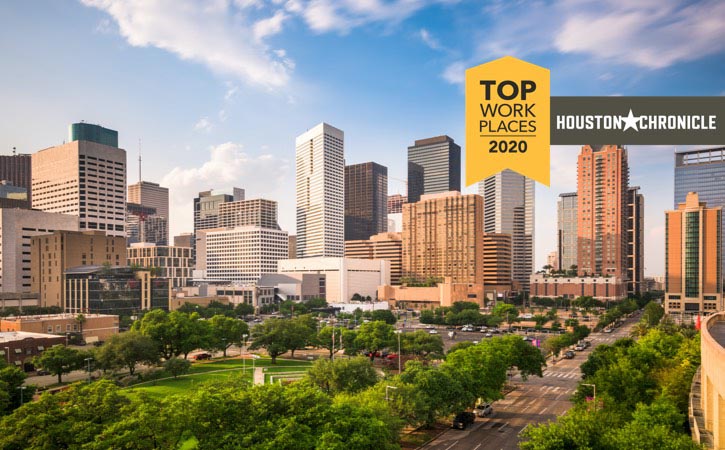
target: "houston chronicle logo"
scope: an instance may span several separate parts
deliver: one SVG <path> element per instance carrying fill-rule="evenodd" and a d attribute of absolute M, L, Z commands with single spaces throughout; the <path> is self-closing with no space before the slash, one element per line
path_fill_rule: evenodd
<path fill-rule="evenodd" d="M 641 130 L 717 130 L 717 115 L 635 115 L 630 107 L 628 115 L 624 116 L 620 115 L 557 115 L 555 122 L 556 130 L 617 130 L 626 131 L 631 129 L 637 132 Z"/>

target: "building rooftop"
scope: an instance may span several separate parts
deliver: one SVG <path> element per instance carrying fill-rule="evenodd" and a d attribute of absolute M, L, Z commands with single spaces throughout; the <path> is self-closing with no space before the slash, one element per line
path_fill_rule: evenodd
<path fill-rule="evenodd" d="M 0 344 L 4 343 L 8 343 L 12 342 L 19 341 L 29 338 L 37 339 L 48 338 L 58 338 L 59 335 L 37 333 L 18 331 L 13 331 L 9 332 L 0 332 Z"/>
<path fill-rule="evenodd" d="M 22 316 L 11 316 L 5 317 L 0 320 L 4 321 L 25 322 L 40 322 L 49 320 L 76 319 L 79 314 L 65 313 L 61 313 L 59 314 L 29 315 Z M 114 315 L 84 313 L 83 315 L 86 319 L 97 318 L 118 317 Z"/>

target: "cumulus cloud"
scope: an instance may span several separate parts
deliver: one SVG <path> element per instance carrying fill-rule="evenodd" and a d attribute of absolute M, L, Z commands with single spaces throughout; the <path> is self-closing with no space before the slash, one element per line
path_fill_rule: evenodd
<path fill-rule="evenodd" d="M 321 33 L 333 31 L 344 33 L 355 27 L 374 22 L 398 23 L 406 19 L 418 11 L 432 4 L 445 2 L 447 0 L 394 0 L 390 1 L 378 0 L 312 0 L 305 3 L 298 1 L 291 1 L 287 3 L 287 10 L 297 12 L 302 15 L 308 26 L 314 31 Z"/>
<path fill-rule="evenodd" d="M 289 17 L 283 10 L 278 10 L 270 17 L 257 21 L 253 27 L 253 33 L 256 40 L 260 41 L 267 37 L 280 33 L 282 30 L 283 22 Z"/>

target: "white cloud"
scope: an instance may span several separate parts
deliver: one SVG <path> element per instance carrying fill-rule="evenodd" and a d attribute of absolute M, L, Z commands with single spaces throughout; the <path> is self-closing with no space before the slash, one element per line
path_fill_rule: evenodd
<path fill-rule="evenodd" d="M 207 132 L 207 133 L 211 131 L 214 127 L 213 123 L 212 123 L 208 117 L 203 117 L 196 122 L 194 126 L 194 130 L 198 131 Z"/>
<path fill-rule="evenodd" d="M 245 153 L 241 144 L 229 142 L 209 148 L 209 159 L 199 167 L 187 168 L 175 167 L 163 177 L 161 184 L 169 188 L 171 213 L 173 220 L 172 225 L 178 228 L 170 231 L 174 234 L 190 230 L 193 223 L 193 199 L 199 192 L 212 189 L 230 191 L 232 187 L 240 187 L 245 189 L 248 198 L 264 197 L 275 200 L 293 196 L 287 193 L 283 196 L 277 190 L 289 180 L 291 168 L 288 161 L 268 153 L 253 155 Z"/>
<path fill-rule="evenodd" d="M 427 29 L 424 28 L 419 31 L 419 35 L 422 41 L 430 48 L 434 50 L 441 50 L 442 47 L 439 41 L 434 37 L 432 35 Z"/>
<path fill-rule="evenodd" d="M 237 94 L 239 90 L 238 86 L 235 85 L 231 83 L 227 83 L 227 89 L 225 92 L 224 99 L 225 101 L 229 101 Z"/>
<path fill-rule="evenodd" d="M 465 72 L 467 64 L 462 61 L 457 61 L 447 66 L 442 75 L 443 78 L 448 82 L 452 84 L 463 84 L 465 80 Z"/>
<path fill-rule="evenodd" d="M 256 40 L 260 41 L 269 36 L 277 34 L 281 32 L 283 23 L 288 17 L 283 10 L 277 10 L 273 16 L 257 21 L 253 27 L 253 33 Z"/>
<path fill-rule="evenodd" d="M 228 115 L 226 111 L 227 110 L 221 109 L 218 114 L 218 117 L 220 122 L 224 122 L 227 120 L 228 116 Z"/>
<path fill-rule="evenodd" d="M 116 21 L 121 34 L 130 45 L 138 47 L 154 46 L 175 54 L 185 60 L 202 63 L 215 72 L 237 78 L 251 84 L 271 88 L 283 86 L 288 82 L 291 70 L 288 59 L 279 59 L 260 39 L 255 39 L 254 28 L 248 24 L 242 10 L 233 10 L 227 0 L 210 0 L 202 2 L 191 0 L 80 0 L 86 5 L 105 11 Z M 248 7 L 257 2 L 241 2 Z M 273 31 L 268 25 L 265 32 Z"/>

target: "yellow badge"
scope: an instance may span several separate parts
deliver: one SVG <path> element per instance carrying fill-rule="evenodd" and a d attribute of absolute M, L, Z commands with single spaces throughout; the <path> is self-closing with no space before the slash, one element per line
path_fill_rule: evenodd
<path fill-rule="evenodd" d="M 491 62 L 467 69 L 465 79 L 466 113 L 466 187 L 507 168 L 548 186 L 550 182 L 550 70 L 512 57 L 507 56 Z"/>

